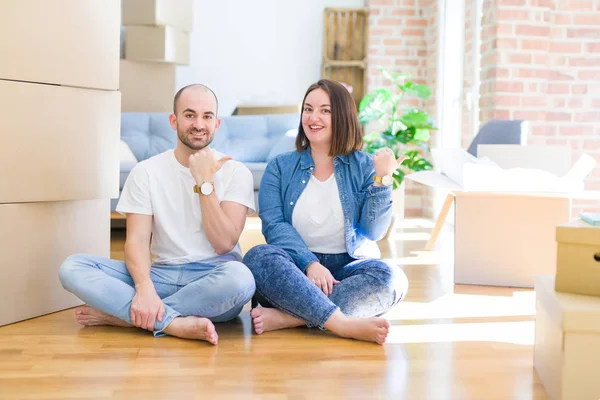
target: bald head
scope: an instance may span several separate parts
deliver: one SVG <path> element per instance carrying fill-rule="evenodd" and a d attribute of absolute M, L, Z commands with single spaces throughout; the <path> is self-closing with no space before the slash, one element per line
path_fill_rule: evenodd
<path fill-rule="evenodd" d="M 214 98 L 215 106 L 215 117 L 218 112 L 218 102 L 217 98 L 215 94 L 211 89 L 204 85 L 200 84 L 191 84 L 181 88 L 176 94 L 174 98 L 173 109 L 174 114 L 177 115 L 178 103 L 182 95 L 186 94 L 192 95 L 202 93 L 208 93 Z"/>

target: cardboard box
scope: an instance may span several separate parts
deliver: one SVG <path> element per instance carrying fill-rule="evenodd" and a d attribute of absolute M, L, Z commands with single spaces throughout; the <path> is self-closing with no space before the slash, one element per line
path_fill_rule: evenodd
<path fill-rule="evenodd" d="M 147 25 L 154 26 L 169 25 L 185 32 L 189 32 L 193 30 L 193 0 L 122 0 L 122 25 Z"/>
<path fill-rule="evenodd" d="M 53 84 L 80 87 L 113 90 L 118 88 L 120 17 L 119 0 L 57 0 L 53 1 L 41 0 L 20 0 L 15 2 L 3 3 L 0 7 L 0 31 L 2 38 L 0 42 L 0 79 Z"/>
<path fill-rule="evenodd" d="M 121 60 L 120 81 L 121 103 L 121 111 L 126 112 L 172 112 L 173 108 L 173 99 L 177 90 L 176 85 L 176 65 L 168 63 L 160 63 L 138 62 L 126 60 Z"/>
<path fill-rule="evenodd" d="M 555 400 L 596 399 L 600 398 L 600 381 L 596 364 L 600 356 L 600 297 L 586 296 L 554 292 L 554 276 L 539 276 L 535 282 L 536 300 L 536 311 L 534 357 L 534 367 L 550 399 Z"/>
<path fill-rule="evenodd" d="M 600 296 L 600 227 L 594 226 L 577 219 L 560 225 L 556 229 L 556 239 L 558 248 L 557 255 L 557 265 L 555 290 L 559 292 L 566 292 L 579 294 Z"/>
<path fill-rule="evenodd" d="M 0 204 L 0 249 L 3 259 L 0 269 L 0 302 L 4 305 L 0 309 L 0 326 L 54 312 L 82 304 L 80 300 L 63 289 L 58 278 L 58 271 L 63 261 L 70 255 L 77 253 L 89 253 L 106 257 L 110 256 L 110 205 L 108 199 L 95 200 L 14 204 Z"/>
<path fill-rule="evenodd" d="M 156 26 L 156 27 L 136 25 L 126 25 L 125 58 L 132 61 L 165 62 L 181 65 L 189 65 L 189 35 L 185 32 L 169 26 Z"/>
<path fill-rule="evenodd" d="M 119 183 L 120 95 L 119 91 L 106 91 L 7 81 L 0 81 L 0 171 L 0 203 L 77 200 L 118 197 Z"/>
<path fill-rule="evenodd" d="M 570 221 L 571 205 L 573 198 L 591 198 L 600 199 L 600 192 L 583 192 L 583 180 L 596 163 L 593 159 L 585 155 L 567 171 L 560 171 L 570 164 L 570 149 L 536 146 L 519 146 L 479 145 L 480 162 L 461 149 L 433 149 L 434 163 L 442 172 L 425 171 L 407 175 L 407 179 L 422 183 L 435 189 L 448 191 L 454 198 L 454 284 L 467 284 L 532 288 L 537 274 L 555 274 L 556 268 L 556 253 L 555 226 Z M 501 158 L 504 168 L 494 167 L 492 157 Z M 539 169 L 528 171 L 532 165 L 538 165 Z M 521 165 L 528 165 L 526 170 Z"/>

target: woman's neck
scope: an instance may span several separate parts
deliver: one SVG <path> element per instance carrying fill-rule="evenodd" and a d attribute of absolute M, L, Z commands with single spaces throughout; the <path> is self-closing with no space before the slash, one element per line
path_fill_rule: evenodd
<path fill-rule="evenodd" d="M 311 155 L 316 166 L 323 165 L 328 165 L 333 164 L 333 157 L 329 155 L 329 147 L 325 148 L 321 147 L 311 147 Z"/>

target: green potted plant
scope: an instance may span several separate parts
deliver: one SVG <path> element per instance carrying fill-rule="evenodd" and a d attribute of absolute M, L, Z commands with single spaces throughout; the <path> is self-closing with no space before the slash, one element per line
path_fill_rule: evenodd
<path fill-rule="evenodd" d="M 394 195 L 397 208 L 403 213 L 404 206 L 403 202 L 404 188 L 403 183 L 406 175 L 413 172 L 432 169 L 433 165 L 426 158 L 430 151 L 428 143 L 430 136 L 430 130 L 437 130 L 430 116 L 426 111 L 416 109 L 403 103 L 405 96 L 411 96 L 426 100 L 431 97 L 431 91 L 426 85 L 414 83 L 408 75 L 389 72 L 382 68 L 378 68 L 382 73 L 392 84 L 391 88 L 381 88 L 367 94 L 361 101 L 359 105 L 359 120 L 365 130 L 364 143 L 364 151 L 373 155 L 379 148 L 390 147 L 394 152 L 397 159 L 402 154 L 407 157 L 393 175 L 393 187 L 396 193 L 401 192 L 400 197 Z M 394 212 L 392 222 L 385 237 L 389 238 L 394 229 L 396 221 L 396 214 Z"/>
<path fill-rule="evenodd" d="M 364 144 L 364 151 L 371 154 L 382 147 L 388 147 L 393 150 L 397 159 L 402 153 L 407 157 L 393 175 L 395 190 L 402 185 L 406 174 L 419 171 L 433 169 L 432 165 L 425 157 L 430 151 L 428 143 L 430 136 L 430 131 L 437 129 L 426 111 L 416 109 L 407 105 L 402 104 L 405 96 L 414 96 L 427 101 L 431 95 L 431 91 L 426 85 L 414 83 L 408 75 L 388 72 L 384 68 L 379 68 L 383 75 L 392 82 L 392 88 L 381 88 L 373 91 L 364 96 L 359 105 L 359 120 L 365 129 Z M 368 131 L 368 123 L 377 122 L 376 126 L 381 129 L 374 131 Z"/>

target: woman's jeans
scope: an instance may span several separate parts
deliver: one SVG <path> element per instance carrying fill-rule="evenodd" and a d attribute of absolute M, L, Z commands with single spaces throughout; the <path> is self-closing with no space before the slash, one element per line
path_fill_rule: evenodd
<path fill-rule="evenodd" d="M 238 261 L 218 260 L 203 263 L 195 263 L 180 265 L 156 265 L 151 267 L 150 276 L 158 295 L 162 299 L 165 306 L 165 314 L 160 322 L 156 320 L 154 330 L 154 336 L 164 336 L 163 330 L 178 316 L 196 316 L 209 318 L 212 322 L 225 322 L 238 316 L 244 306 L 252 297 L 255 291 L 255 284 L 252 274 L 245 265 Z M 130 309 L 133 298 L 136 294 L 134 281 L 128 271 L 124 262 L 85 254 L 79 254 L 68 257 L 60 268 L 59 277 L 64 288 L 93 308 L 116 317 L 131 324 Z"/>
<path fill-rule="evenodd" d="M 291 257 L 281 248 L 271 245 L 260 245 L 251 249 L 242 260 L 254 274 L 258 301 L 265 307 L 271 306 L 306 322 L 308 326 L 324 329 L 324 324 L 338 308 L 347 316 L 363 318 L 381 315 L 403 299 L 408 289 L 408 281 L 403 271 L 398 267 L 379 259 L 353 259 L 347 254 L 323 254 L 315 253 L 320 263 L 330 271 L 335 279 L 342 282 L 333 286 L 333 293 L 328 297 L 295 265 Z"/>

